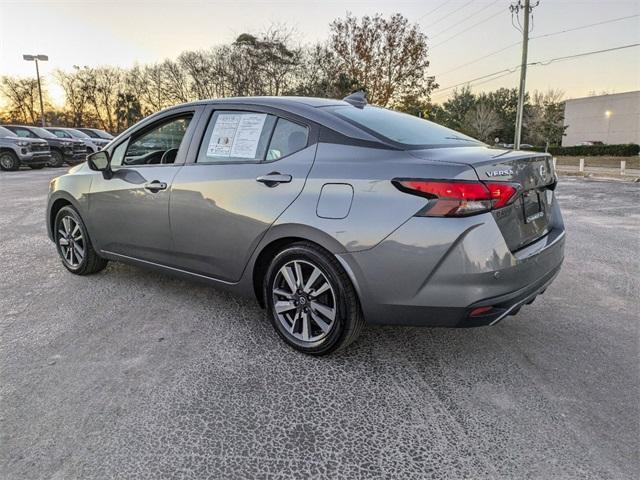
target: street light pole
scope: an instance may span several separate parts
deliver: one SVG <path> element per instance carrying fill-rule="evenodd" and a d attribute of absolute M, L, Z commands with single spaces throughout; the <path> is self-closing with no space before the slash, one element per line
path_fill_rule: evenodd
<path fill-rule="evenodd" d="M 27 61 L 33 61 L 35 62 L 37 78 L 38 90 L 41 115 L 41 126 L 45 128 L 45 122 L 41 84 L 38 61 L 48 61 L 48 56 L 40 54 L 36 55 L 27 55 L 23 55 L 23 59 Z"/>

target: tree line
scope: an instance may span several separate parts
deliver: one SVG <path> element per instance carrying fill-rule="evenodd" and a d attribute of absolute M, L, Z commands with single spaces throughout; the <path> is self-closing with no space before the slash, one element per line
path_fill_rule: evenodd
<path fill-rule="evenodd" d="M 111 66 L 87 67 L 54 71 L 53 77 L 64 93 L 64 104 L 61 109 L 53 106 L 44 84 L 45 118 L 48 125 L 97 127 L 117 134 L 147 115 L 172 105 L 201 99 L 253 95 L 296 95 L 341 98 L 356 90 L 365 89 L 370 103 L 422 116 L 485 140 L 497 135 L 504 141 L 512 141 L 517 95 L 514 90 L 503 89 L 493 93 L 474 95 L 468 88 L 458 91 L 446 102 L 438 106 L 431 102 L 431 92 L 438 87 L 433 76 L 429 76 L 428 38 L 419 27 L 400 14 L 356 17 L 349 14 L 330 23 L 327 41 L 301 47 L 296 44 L 293 32 L 285 26 L 274 26 L 259 34 L 242 33 L 231 43 L 202 50 L 182 52 L 176 59 L 124 68 Z M 0 121 L 7 123 L 37 124 L 40 118 L 37 79 L 2 76 L 0 80 L 0 96 L 4 106 L 0 114 Z M 558 92 L 533 97 L 534 101 L 527 106 L 527 125 L 561 125 L 562 110 Z M 559 143 L 555 132 L 543 140 Z M 524 130 L 534 132 L 541 131 L 536 127 Z"/>

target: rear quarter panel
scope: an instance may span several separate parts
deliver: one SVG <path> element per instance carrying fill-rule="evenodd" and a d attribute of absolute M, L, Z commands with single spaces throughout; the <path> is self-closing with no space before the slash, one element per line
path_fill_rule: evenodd
<path fill-rule="evenodd" d="M 326 143 L 319 143 L 316 159 L 300 197 L 275 221 L 274 228 L 285 225 L 299 224 L 319 230 L 336 241 L 344 252 L 354 252 L 372 248 L 414 215 L 427 201 L 423 198 L 401 192 L 390 182 L 395 178 L 442 178 L 478 180 L 474 170 L 466 165 L 444 162 L 430 162 L 416 158 L 403 151 Z M 352 186 L 353 194 L 350 207 L 343 210 L 348 213 L 341 218 L 324 218 L 317 204 L 324 185 L 336 184 Z"/>

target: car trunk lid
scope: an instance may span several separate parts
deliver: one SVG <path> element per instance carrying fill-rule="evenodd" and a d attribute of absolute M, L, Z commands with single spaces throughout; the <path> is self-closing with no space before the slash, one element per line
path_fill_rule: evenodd
<path fill-rule="evenodd" d="M 474 169 L 479 179 L 486 183 L 508 182 L 518 184 L 520 188 L 517 196 L 510 204 L 492 213 L 510 249 L 515 251 L 535 241 L 549 232 L 549 217 L 556 181 L 556 177 L 551 156 L 543 153 L 506 150 L 484 147 L 456 147 L 416 150 L 409 152 L 414 156 L 425 160 L 461 163 L 468 165 Z"/>

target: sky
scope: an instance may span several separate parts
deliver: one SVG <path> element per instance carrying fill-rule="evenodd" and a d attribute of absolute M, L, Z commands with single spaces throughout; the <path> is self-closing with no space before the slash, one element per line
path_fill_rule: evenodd
<path fill-rule="evenodd" d="M 433 92 L 434 102 L 444 101 L 454 91 L 449 87 L 505 70 L 500 78 L 489 77 L 472 83 L 472 90 L 477 92 L 518 86 L 519 74 L 507 71 L 520 63 L 520 45 L 514 45 L 495 55 L 482 57 L 520 41 L 523 36 L 512 24 L 508 0 L 431 0 L 409 1 L 400 0 L 338 1 L 331 0 L 209 1 L 151 0 L 0 0 L 0 75 L 33 76 L 35 64 L 22 60 L 22 53 L 47 54 L 50 61 L 41 64 L 41 72 L 47 81 L 52 99 L 59 104 L 63 93 L 53 85 L 52 72 L 56 69 L 70 69 L 75 65 L 85 66 L 114 65 L 125 67 L 138 63 L 151 63 L 177 57 L 181 51 L 203 49 L 232 41 L 242 32 L 260 33 L 272 24 L 285 24 L 295 29 L 297 43 L 306 44 L 327 39 L 331 21 L 350 12 L 355 16 L 400 13 L 419 26 L 429 38 L 431 64 L 429 75 L 434 75 L 442 90 Z M 529 61 L 534 62 L 640 42 L 640 0 L 541 0 L 534 10 L 532 37 L 634 15 L 636 17 L 530 41 Z M 561 89 L 566 98 L 577 98 L 596 93 L 616 93 L 640 89 L 640 46 L 528 68 L 527 90 Z"/>

